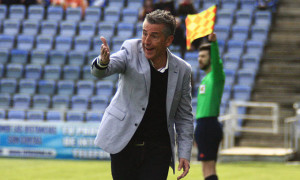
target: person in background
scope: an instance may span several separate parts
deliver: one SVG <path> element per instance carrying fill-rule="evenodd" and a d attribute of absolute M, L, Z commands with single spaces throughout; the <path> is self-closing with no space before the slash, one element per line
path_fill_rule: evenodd
<path fill-rule="evenodd" d="M 154 7 L 153 0 L 145 0 L 143 6 L 139 11 L 138 18 L 139 21 L 143 22 L 145 18 L 146 14 L 147 14 L 153 11 L 154 9 Z"/>
<path fill-rule="evenodd" d="M 66 8 L 70 7 L 74 8 L 81 7 L 83 15 L 85 11 L 85 10 L 88 6 L 88 4 L 87 0 L 51 0 L 51 5 L 56 6 L 61 6 L 65 9 L 68 9 Z"/>
<path fill-rule="evenodd" d="M 195 140 L 197 144 L 198 150 L 198 154 L 197 159 L 202 162 L 202 169 L 205 180 L 219 180 L 216 171 L 216 164 L 219 146 L 221 141 L 223 137 L 223 131 L 221 125 L 218 120 L 219 113 L 222 96 L 224 88 L 225 80 L 225 73 L 224 73 L 222 60 L 220 59 L 216 35 L 217 34 L 213 33 L 208 36 L 208 40 L 212 44 L 204 44 L 200 46 L 198 59 L 200 68 L 205 71 L 206 76 L 203 78 L 198 91 L 196 116 L 197 124 L 195 131 Z"/>
<path fill-rule="evenodd" d="M 154 4 L 154 8 L 155 10 L 158 9 L 165 10 L 171 12 L 172 15 L 176 16 L 176 11 L 174 3 L 174 1 L 170 0 L 160 0 Z"/>
<path fill-rule="evenodd" d="M 197 11 L 194 6 L 193 1 L 194 0 L 181 0 L 178 7 L 177 12 L 177 16 L 181 17 L 181 19 L 185 19 L 185 17 L 189 14 L 196 14 L 197 12 Z"/>

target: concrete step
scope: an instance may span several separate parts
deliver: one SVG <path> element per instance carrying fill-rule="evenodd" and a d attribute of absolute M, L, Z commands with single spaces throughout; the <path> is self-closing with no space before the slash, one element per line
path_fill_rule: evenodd
<path fill-rule="evenodd" d="M 284 86 L 286 87 L 278 86 L 266 86 L 263 84 L 259 85 L 256 85 L 253 89 L 253 93 L 268 93 L 272 94 L 273 93 L 290 94 L 290 93 L 295 94 L 300 93 L 300 89 L 299 89 L 292 87 Z"/>
<path fill-rule="evenodd" d="M 291 79 L 293 80 L 289 79 L 289 80 L 282 78 L 276 79 L 268 78 L 261 77 L 260 79 L 259 77 L 256 81 L 257 84 L 261 84 L 260 83 L 265 85 L 266 86 L 272 86 L 270 85 L 279 86 L 277 85 L 282 86 L 292 86 L 298 88 L 300 88 L 300 79 Z"/>
<path fill-rule="evenodd" d="M 220 154 L 219 161 L 223 162 L 244 161 L 261 161 L 280 162 L 284 162 L 294 157 L 295 156 L 295 152 L 291 149 L 279 148 L 278 147 L 274 148 L 270 148 L 252 147 L 231 147 L 233 148 L 225 149 L 221 149 Z"/>

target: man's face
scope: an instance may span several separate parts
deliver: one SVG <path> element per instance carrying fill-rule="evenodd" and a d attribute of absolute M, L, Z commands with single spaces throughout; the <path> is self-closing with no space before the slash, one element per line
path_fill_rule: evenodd
<path fill-rule="evenodd" d="M 166 53 L 166 49 L 172 42 L 174 37 L 172 35 L 166 38 L 164 34 L 163 35 L 163 30 L 166 26 L 162 24 L 151 24 L 146 21 L 148 20 L 145 20 L 143 24 L 143 28 L 142 43 L 143 48 L 146 58 L 151 60 L 154 61 L 157 59 L 164 57 L 164 53 Z"/>
<path fill-rule="evenodd" d="M 207 50 L 202 50 L 199 52 L 198 59 L 200 69 L 205 70 L 209 68 L 210 66 L 210 58 L 209 51 Z"/>

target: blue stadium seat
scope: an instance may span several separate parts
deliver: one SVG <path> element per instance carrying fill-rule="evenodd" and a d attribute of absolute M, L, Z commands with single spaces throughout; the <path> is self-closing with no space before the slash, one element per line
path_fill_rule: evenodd
<path fill-rule="evenodd" d="M 6 109 L 4 108 L 9 108 L 11 103 L 11 96 L 8 94 L 4 93 L 0 93 L 0 108 L 3 109 L 1 108 Z"/>
<path fill-rule="evenodd" d="M 41 94 L 46 94 L 51 95 L 55 94 L 56 87 L 55 83 L 56 84 L 54 80 L 40 80 L 38 83 L 38 93 Z"/>
<path fill-rule="evenodd" d="M 101 111 L 100 113 L 98 109 L 97 111 L 93 112 L 87 112 L 86 115 L 86 122 L 101 122 L 103 114 Z"/>
<path fill-rule="evenodd" d="M 143 5 L 143 1 L 139 0 L 131 0 L 127 2 L 127 8 L 130 9 L 138 9 L 142 7 Z"/>
<path fill-rule="evenodd" d="M 30 95 L 24 94 L 15 94 L 13 97 L 13 107 L 16 109 L 28 109 L 30 107 L 31 97 Z"/>
<path fill-rule="evenodd" d="M 239 0 L 222 0 L 222 9 L 229 9 L 233 11 L 234 11 L 238 8 Z"/>
<path fill-rule="evenodd" d="M 98 81 L 96 85 L 96 89 L 97 95 L 99 95 L 103 96 L 108 97 L 112 96 L 113 92 L 114 84 L 112 81 Z"/>
<path fill-rule="evenodd" d="M 125 0 L 110 0 L 109 3 L 109 4 L 108 8 L 112 8 L 121 9 L 123 8 L 125 4 Z"/>
<path fill-rule="evenodd" d="M 129 38 L 117 37 L 113 37 L 112 39 L 112 43 L 111 47 L 112 45 L 111 52 L 115 52 L 119 51 L 124 41 L 128 39 Z"/>
<path fill-rule="evenodd" d="M 14 5 L 10 5 L 9 10 L 9 18 L 12 19 L 22 20 L 25 19 L 26 12 L 26 8 L 25 5 L 17 4 L 12 4 Z"/>
<path fill-rule="evenodd" d="M 246 52 L 249 54 L 257 54 L 261 55 L 263 54 L 264 46 L 264 42 L 260 41 L 250 40 L 246 42 Z"/>
<path fill-rule="evenodd" d="M 0 78 L 4 77 L 4 68 L 3 64 L 0 64 Z"/>
<path fill-rule="evenodd" d="M 101 9 L 96 7 L 91 7 L 91 6 L 87 8 L 86 7 L 85 14 L 84 18 L 87 23 L 88 21 L 94 23 L 96 23 L 100 21 L 101 19 Z"/>
<path fill-rule="evenodd" d="M 70 80 L 60 80 L 62 81 L 58 81 L 58 86 L 57 84 L 58 88 L 57 86 L 58 90 L 58 94 L 60 95 L 64 95 L 67 96 L 75 94 L 74 93 L 74 82 Z"/>
<path fill-rule="evenodd" d="M 107 107 L 109 103 L 109 98 L 101 95 L 102 96 L 92 96 L 91 99 L 91 108 L 92 110 L 96 110 L 100 112 L 104 112 L 104 111 Z"/>
<path fill-rule="evenodd" d="M 260 55 L 250 54 L 246 54 L 242 56 L 242 65 L 243 63 L 242 67 L 244 68 L 248 68 L 250 69 L 257 70 L 259 67 L 260 59 Z"/>
<path fill-rule="evenodd" d="M 230 30 L 231 30 L 231 26 L 227 25 L 215 25 L 214 28 L 214 32 L 216 33 L 218 40 L 225 40 L 225 41 L 229 38 Z"/>
<path fill-rule="evenodd" d="M 81 80 L 77 82 L 77 95 L 84 96 L 88 96 L 88 97 L 94 94 L 94 82 L 90 80 Z"/>
<path fill-rule="evenodd" d="M 46 114 L 46 120 L 49 121 L 63 121 L 64 119 L 64 113 L 60 111 L 47 111 Z"/>
<path fill-rule="evenodd" d="M 22 78 L 23 74 L 23 65 L 19 64 L 8 64 L 6 67 L 6 77 L 9 78 Z"/>
<path fill-rule="evenodd" d="M 118 22 L 120 18 L 120 9 L 119 9 L 115 7 L 111 7 L 109 8 L 105 8 L 104 11 L 104 21 L 107 22 Z"/>
<path fill-rule="evenodd" d="M 216 4 L 218 5 L 219 4 L 219 0 L 204 0 L 202 1 L 203 3 L 202 8 L 205 9 L 206 9 Z"/>
<path fill-rule="evenodd" d="M 19 93 L 24 94 L 31 94 L 31 95 L 36 93 L 36 87 L 37 85 L 35 80 L 29 79 L 21 79 L 19 83 Z"/>
<path fill-rule="evenodd" d="M 75 51 L 70 51 L 68 54 L 68 64 L 70 65 L 81 66 L 85 64 L 86 54 L 85 52 L 76 51 L 74 50 Z"/>
<path fill-rule="evenodd" d="M 10 53 L 10 51 L 6 49 L 0 49 L 0 64 L 6 64 L 8 61 Z M 2 43 L 1 41 L 0 44 Z"/>
<path fill-rule="evenodd" d="M 47 19 L 50 20 L 61 21 L 63 19 L 64 11 L 62 7 L 60 6 L 49 6 L 47 10 Z"/>
<path fill-rule="evenodd" d="M 57 65 L 46 65 L 44 68 L 44 79 L 49 79 L 56 80 L 60 79 L 61 75 L 61 67 Z"/>
<path fill-rule="evenodd" d="M 198 64 L 198 58 L 199 52 L 197 51 L 190 51 L 192 52 L 189 51 L 185 53 L 185 55 L 184 59 L 189 62 L 194 61 L 196 61 Z"/>
<path fill-rule="evenodd" d="M 244 52 L 244 48 L 245 42 L 240 40 L 229 40 L 227 44 L 227 53 L 236 54 L 240 55 Z"/>
<path fill-rule="evenodd" d="M 0 20 L 5 19 L 6 19 L 7 15 L 7 10 L 8 12 L 7 7 L 7 6 L 3 4 L 0 4 Z"/>
<path fill-rule="evenodd" d="M 43 111 L 39 111 L 35 110 L 36 111 L 27 111 L 27 114 L 26 119 L 29 121 L 44 121 L 45 117 L 44 113 Z"/>
<path fill-rule="evenodd" d="M 224 25 L 231 26 L 233 22 L 234 14 L 232 11 L 233 10 L 225 9 L 220 9 L 222 10 L 218 10 L 217 13 L 217 20 L 216 24 L 219 25 Z"/>
<path fill-rule="evenodd" d="M 4 19 L 3 26 L 3 34 L 12 35 L 17 35 L 20 31 L 20 21 L 15 19 L 6 19 L 5 21 Z"/>
<path fill-rule="evenodd" d="M 238 69 L 237 75 L 238 73 L 237 80 L 238 84 L 240 85 L 244 85 L 253 86 L 253 85 L 255 81 L 255 79 L 256 71 L 254 71 L 251 69 L 240 69 L 239 71 Z"/>
<path fill-rule="evenodd" d="M 66 116 L 66 120 L 68 121 L 72 121 L 83 122 L 84 120 L 84 114 L 83 112 L 73 111 L 68 111 Z"/>
<path fill-rule="evenodd" d="M 225 85 L 224 88 L 222 98 L 222 103 L 223 103 L 227 104 L 228 102 L 231 98 L 231 94 L 232 86 L 230 85 Z"/>
<path fill-rule="evenodd" d="M 86 110 L 88 107 L 88 100 L 86 96 L 73 96 L 71 101 L 72 101 L 71 107 L 72 105 L 72 109 L 81 110 Z"/>
<path fill-rule="evenodd" d="M 28 51 L 26 50 L 22 50 L 15 49 L 11 50 L 11 63 L 26 64 L 28 60 Z"/>
<path fill-rule="evenodd" d="M 30 79 L 40 79 L 42 74 L 42 67 L 41 65 L 31 64 L 27 64 L 25 67 L 25 78 Z"/>
<path fill-rule="evenodd" d="M 225 77 L 225 84 L 227 85 L 231 85 L 235 84 L 235 77 L 236 71 L 232 69 L 224 69 Z"/>
<path fill-rule="evenodd" d="M 5 93 L 14 94 L 16 91 L 17 83 L 16 79 L 3 79 L 3 77 L 0 81 L 1 82 L 0 85 L 1 85 L 0 87 L 0 91 L 1 93 Z"/>
<path fill-rule="evenodd" d="M 56 65 L 62 65 L 66 64 L 67 56 L 67 52 L 66 52 L 62 50 L 58 49 L 59 50 L 51 50 L 49 53 L 49 64 Z"/>
<path fill-rule="evenodd" d="M 137 7 L 135 8 L 129 8 L 123 9 L 123 13 L 122 11 L 123 16 L 121 17 L 123 17 L 122 20 L 124 23 L 136 23 L 138 20 L 138 9 Z"/>
<path fill-rule="evenodd" d="M 80 67 L 78 66 L 66 65 L 68 66 L 64 66 L 63 71 L 63 78 L 66 80 L 76 80 L 80 78 Z"/>
<path fill-rule="evenodd" d="M 226 45 L 227 41 L 225 40 L 219 39 L 218 42 L 219 52 L 220 56 L 222 56 L 225 50 Z"/>
<path fill-rule="evenodd" d="M 136 24 L 136 36 L 134 37 L 141 38 L 142 38 L 143 30 L 143 23 L 139 22 Z"/>
<path fill-rule="evenodd" d="M 76 22 L 81 21 L 82 16 L 82 12 L 81 7 L 75 7 L 77 8 L 69 7 L 66 10 L 66 21 L 71 21 Z"/>
<path fill-rule="evenodd" d="M 244 41 L 248 39 L 249 33 L 249 27 L 247 26 L 240 26 L 234 25 L 232 28 L 232 35 L 231 39 L 233 40 L 237 40 Z"/>
<path fill-rule="evenodd" d="M 98 79 L 96 77 L 91 74 L 91 70 L 90 67 L 91 69 L 90 65 L 87 65 L 82 68 L 83 75 L 83 79 L 86 80 L 91 80 L 92 79 L 93 80 Z"/>
<path fill-rule="evenodd" d="M 0 34 L 0 50 L 7 49 L 12 49 L 14 46 L 15 37 L 12 35 L 8 35 Z"/>
<path fill-rule="evenodd" d="M 30 5 L 28 9 L 28 19 L 37 20 L 43 20 L 44 18 L 45 8 L 43 6 L 39 5 Z"/>
<path fill-rule="evenodd" d="M 37 95 L 33 96 L 33 108 L 36 109 L 48 109 L 50 106 L 50 96 L 48 95 Z"/>
<path fill-rule="evenodd" d="M 248 9 L 252 10 L 256 8 L 256 0 L 240 0 L 240 3 L 241 9 Z"/>
<path fill-rule="evenodd" d="M 33 64 L 42 65 L 47 64 L 48 58 L 48 51 L 38 50 L 33 50 L 31 51 L 30 60 L 31 64 Z"/>
<path fill-rule="evenodd" d="M 25 35 L 35 35 L 39 34 L 40 25 L 39 21 L 33 20 L 25 20 L 24 22 L 23 20 L 22 27 L 22 33 Z"/>
<path fill-rule="evenodd" d="M 252 24 L 253 16 L 253 11 L 245 9 L 243 9 L 236 12 L 236 21 L 235 25 L 240 26 L 248 26 L 248 27 Z"/>
<path fill-rule="evenodd" d="M 41 35 L 50 36 L 55 36 L 57 33 L 58 27 L 58 23 L 55 21 L 42 21 L 41 24 L 41 33 L 40 33 Z"/>
<path fill-rule="evenodd" d="M 8 119 L 11 120 L 25 120 L 25 111 L 21 110 L 9 110 L 8 113 Z"/>
<path fill-rule="evenodd" d="M 6 111 L 2 109 L 1 111 L 0 109 L 0 121 L 3 120 L 7 119 L 6 118 Z M 0 105 L 0 107 L 1 107 L 1 106 Z M 93 117 L 92 116 L 92 118 L 93 118 Z M 95 117 L 95 119 L 96 119 L 96 118 Z M 92 119 L 91 120 L 92 122 Z"/>
<path fill-rule="evenodd" d="M 17 38 L 17 49 L 25 50 L 29 50 L 33 49 L 35 40 L 35 37 L 32 35 L 19 35 Z"/>
<path fill-rule="evenodd" d="M 61 22 L 60 25 L 60 36 L 63 37 L 72 37 L 76 35 L 77 33 L 77 24 L 76 22 L 68 21 L 63 21 L 65 22 Z"/>
<path fill-rule="evenodd" d="M 98 26 L 99 36 L 102 36 L 109 40 L 110 38 L 114 36 L 115 30 L 115 28 L 116 26 L 114 22 L 107 21 L 109 22 L 100 22 Z"/>
<path fill-rule="evenodd" d="M 95 35 L 96 31 L 96 26 L 95 22 L 80 22 L 79 25 L 79 36 L 93 37 Z"/>
<path fill-rule="evenodd" d="M 192 106 L 192 111 L 195 118 L 197 107 L 197 97 L 193 97 L 192 100 L 191 104 Z M 196 87 L 194 88 L 198 90 L 198 87 Z"/>
<path fill-rule="evenodd" d="M 133 36 L 134 30 L 134 25 L 133 23 L 125 22 L 123 23 L 119 23 L 117 26 L 117 35 L 121 38 L 129 38 Z"/>
<path fill-rule="evenodd" d="M 233 88 L 233 99 L 236 100 L 241 100 L 248 101 L 250 99 L 251 93 L 251 87 L 246 85 L 235 85 Z"/>
<path fill-rule="evenodd" d="M 56 38 L 55 45 L 55 49 L 58 50 L 64 51 L 68 51 L 72 49 L 73 39 L 72 37 L 58 36 Z"/>
<path fill-rule="evenodd" d="M 232 53 L 228 53 L 223 56 L 224 68 L 227 69 L 237 70 L 239 68 L 240 64 L 240 54 L 234 54 L 236 53 L 230 54 Z"/>
<path fill-rule="evenodd" d="M 39 35 L 38 37 L 37 35 L 36 42 L 36 48 L 37 50 L 46 51 L 51 50 L 53 46 L 53 36 L 52 38 L 50 34 L 50 37 L 46 35 Z"/>
<path fill-rule="evenodd" d="M 74 43 L 74 50 L 80 52 L 86 52 L 90 50 L 91 48 L 91 38 L 87 36 L 77 36 L 76 38 L 75 36 Z"/>
<path fill-rule="evenodd" d="M 271 11 L 256 11 L 254 15 L 255 19 L 255 25 L 262 26 L 269 28 L 271 24 L 272 18 L 272 16 Z"/>
<path fill-rule="evenodd" d="M 268 35 L 268 30 L 269 32 L 268 28 L 261 26 L 257 25 L 253 25 L 251 28 L 251 40 L 256 40 L 266 42 Z"/>
<path fill-rule="evenodd" d="M 55 109 L 68 109 L 69 107 L 70 97 L 65 95 L 56 95 L 52 97 L 52 108 Z"/>

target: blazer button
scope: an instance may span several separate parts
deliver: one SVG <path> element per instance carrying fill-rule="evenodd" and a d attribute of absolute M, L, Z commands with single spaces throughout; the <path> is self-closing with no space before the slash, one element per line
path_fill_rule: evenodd
<path fill-rule="evenodd" d="M 145 108 L 142 108 L 143 111 L 145 111 Z"/>
<path fill-rule="evenodd" d="M 138 123 L 135 123 L 135 126 L 138 126 Z"/>

